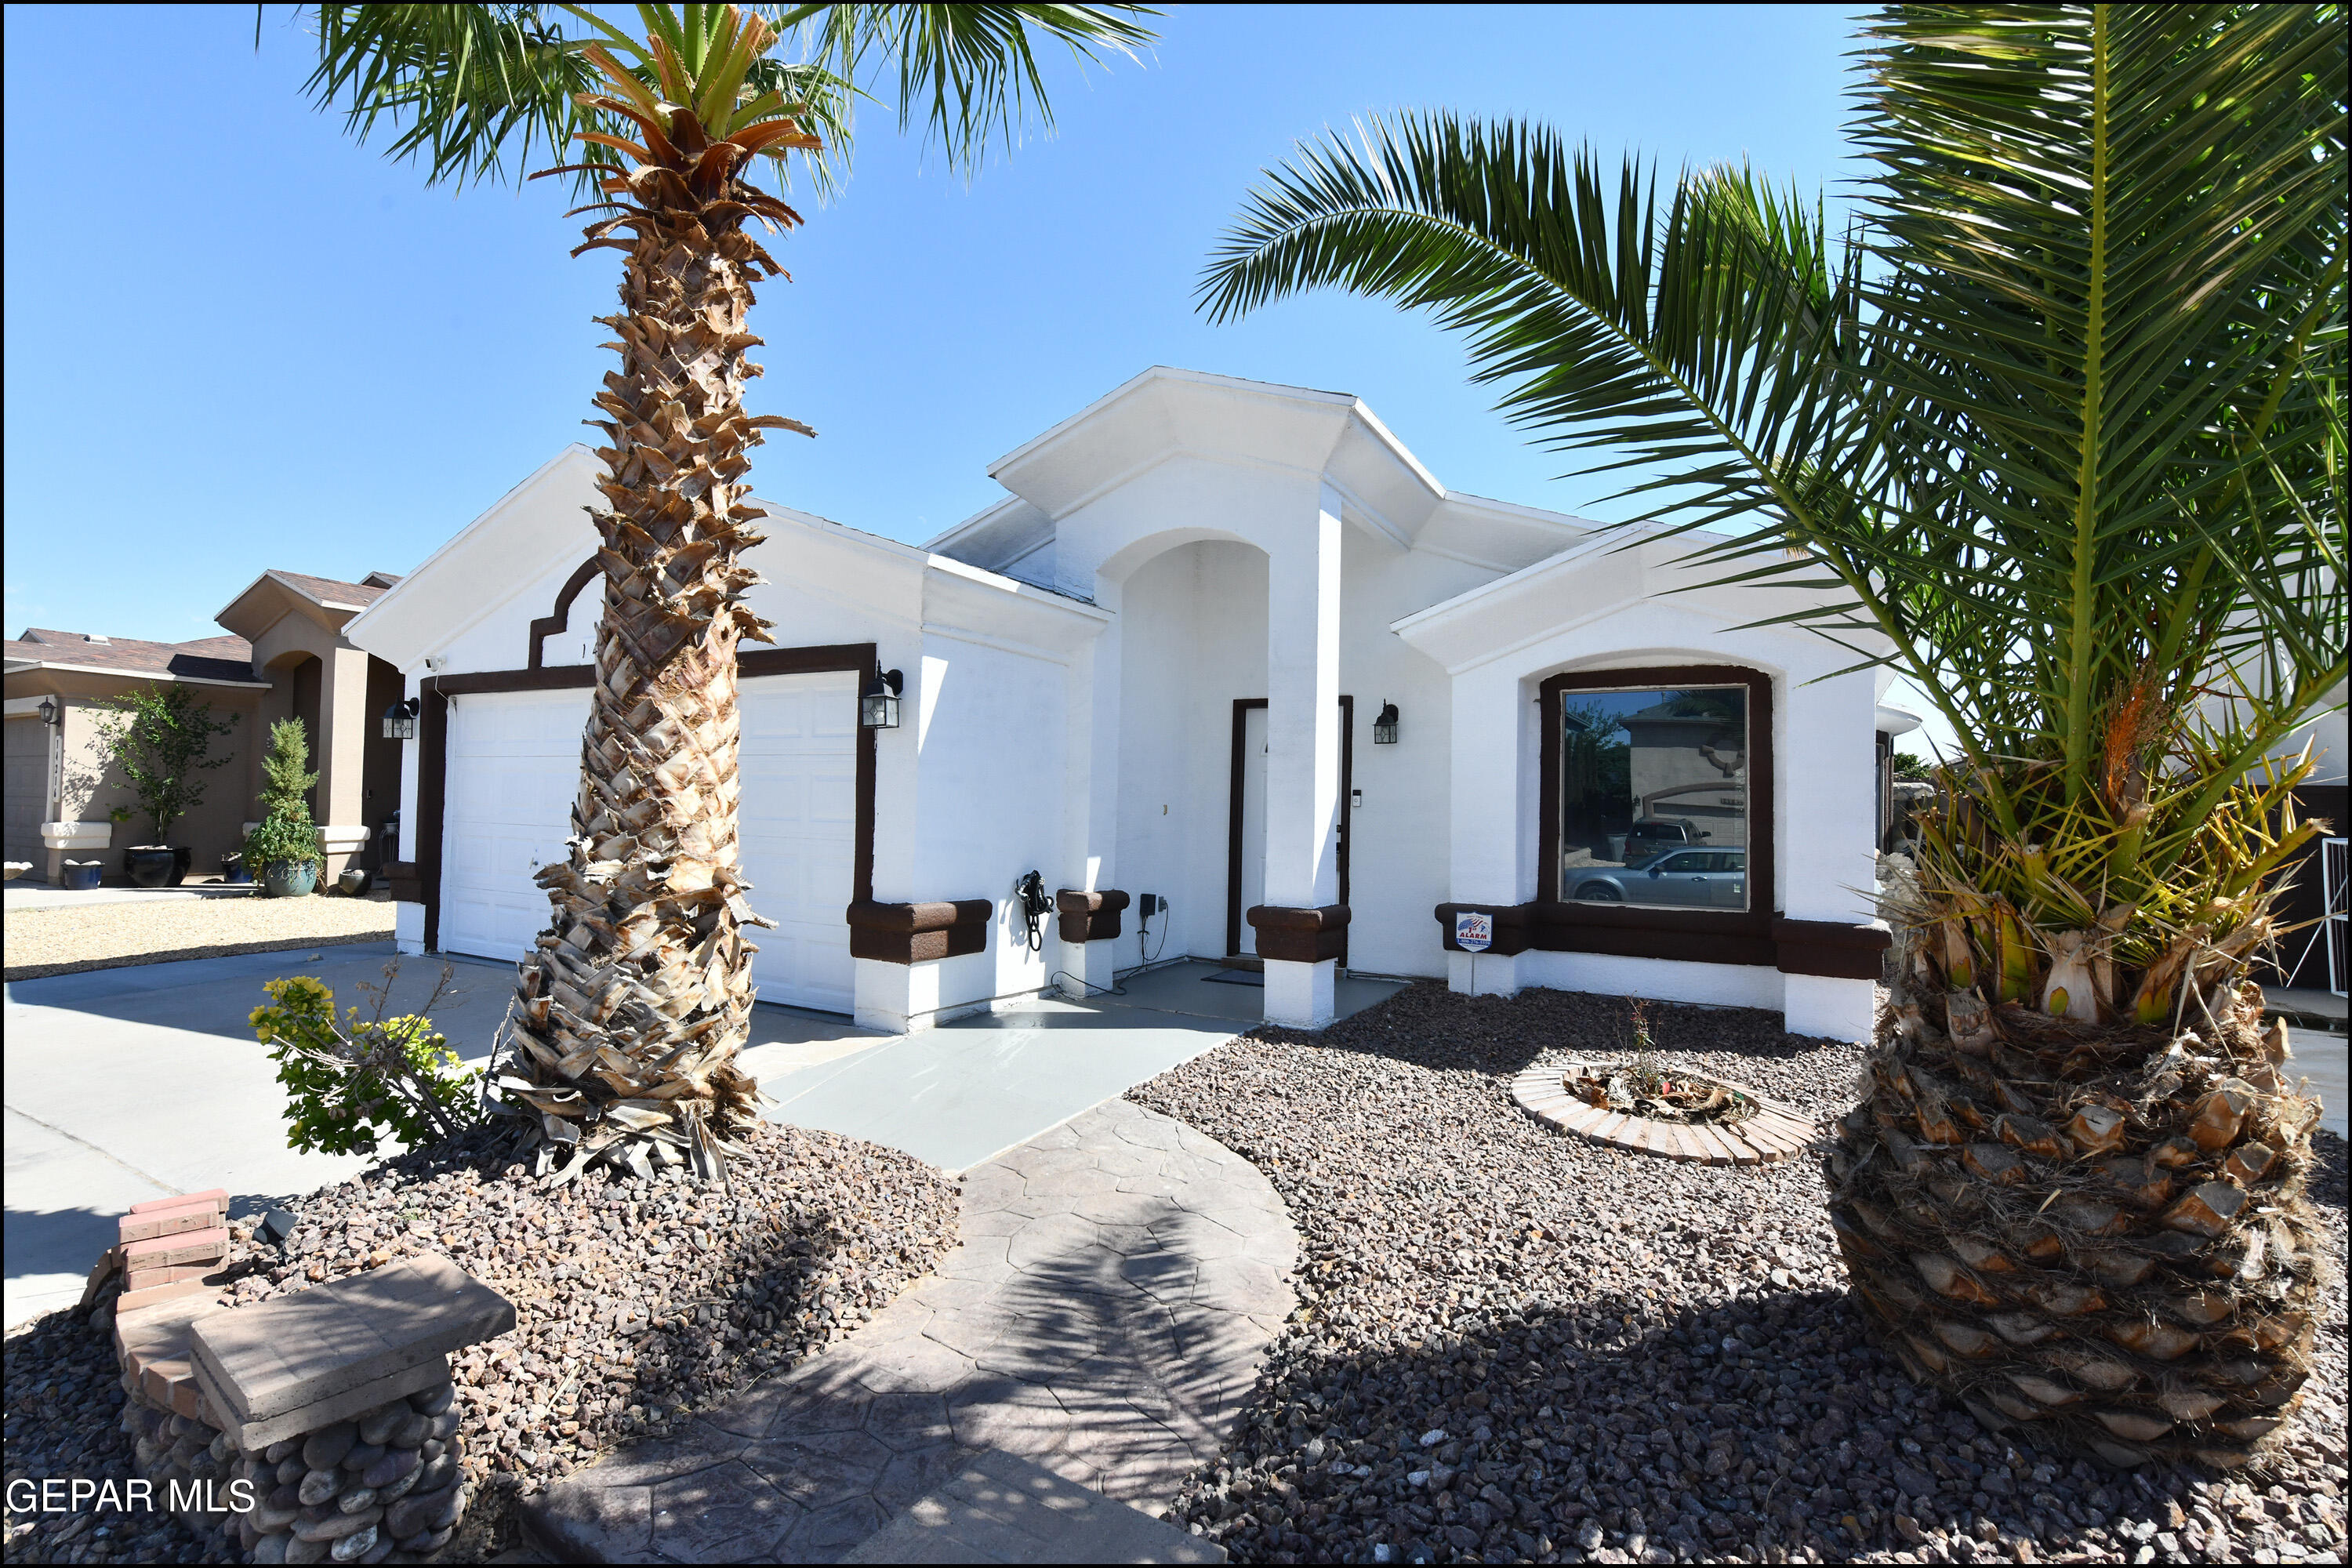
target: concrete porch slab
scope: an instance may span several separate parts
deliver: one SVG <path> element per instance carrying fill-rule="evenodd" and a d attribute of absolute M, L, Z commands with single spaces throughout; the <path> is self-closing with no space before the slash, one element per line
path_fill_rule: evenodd
<path fill-rule="evenodd" d="M 874 1045 L 825 1061 L 792 1067 L 771 1056 L 748 1058 L 775 1104 L 766 1112 L 774 1120 L 897 1146 L 950 1172 L 965 1171 L 1206 1051 L 1259 1022 L 1263 992 L 1209 981 L 1220 965 L 1190 962 L 1129 978 L 1124 995 L 1096 995 L 1080 1004 L 1052 995 L 1029 998 L 913 1035 L 868 1037 Z M 1339 1015 L 1348 1016 L 1393 994 L 1402 983 L 1349 978 L 1339 983 Z"/>

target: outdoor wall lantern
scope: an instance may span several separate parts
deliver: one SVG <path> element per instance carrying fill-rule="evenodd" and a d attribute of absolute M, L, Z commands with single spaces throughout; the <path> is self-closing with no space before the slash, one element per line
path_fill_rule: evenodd
<path fill-rule="evenodd" d="M 862 726 L 868 729 L 889 729 L 898 727 L 903 677 L 900 669 L 879 671 L 862 696 L 860 719 Z"/>
<path fill-rule="evenodd" d="M 59 708 L 54 698 L 45 697 L 38 706 L 38 712 L 43 724 L 54 727 L 58 722 Z"/>
<path fill-rule="evenodd" d="M 1400 717 L 1398 709 L 1393 702 L 1385 702 L 1375 719 L 1373 728 L 1373 739 L 1375 744 L 1395 744 L 1398 741 Z"/>
<path fill-rule="evenodd" d="M 383 718 L 383 736 L 388 740 L 405 741 L 415 739 L 420 705 L 416 699 L 412 698 L 395 702 L 385 710 Z"/>

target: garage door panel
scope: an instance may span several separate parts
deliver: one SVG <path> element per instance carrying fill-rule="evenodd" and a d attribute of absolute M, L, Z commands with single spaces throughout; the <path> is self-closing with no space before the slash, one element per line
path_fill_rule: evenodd
<path fill-rule="evenodd" d="M 744 875 L 752 883 L 751 906 L 780 927 L 759 934 L 753 973 L 762 999 L 823 1010 L 846 1012 L 854 1005 L 854 974 L 844 913 L 854 893 L 855 763 L 856 680 L 849 671 L 820 675 L 762 678 L 744 683 L 742 697 L 740 842 Z"/>
<path fill-rule="evenodd" d="M 470 694 L 455 699 L 450 717 L 439 930 L 443 948 L 505 961 L 518 960 L 548 920 L 549 901 L 531 879 L 538 866 L 564 855 L 582 734 L 589 712 L 587 691 Z"/>
<path fill-rule="evenodd" d="M 843 913 L 854 892 L 856 677 L 845 673 L 759 678 L 743 682 L 739 703 L 742 730 L 739 778 L 739 846 L 752 907 L 781 928 L 757 933 L 753 976 L 761 999 L 829 1011 L 851 1010 L 855 982 Z M 440 941 L 446 949 L 511 961 L 522 955 L 548 918 L 549 900 L 530 879 L 538 865 L 564 855 L 589 694 L 574 691 L 467 695 L 455 700 L 449 733 Z"/>

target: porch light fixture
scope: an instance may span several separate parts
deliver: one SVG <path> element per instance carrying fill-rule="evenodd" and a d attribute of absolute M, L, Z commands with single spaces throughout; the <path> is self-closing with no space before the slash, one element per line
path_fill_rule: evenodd
<path fill-rule="evenodd" d="M 861 697 L 860 723 L 866 729 L 889 729 L 898 727 L 903 676 L 898 669 L 878 671 Z"/>
<path fill-rule="evenodd" d="M 1400 714 L 1394 702 L 1385 702 L 1375 719 L 1373 728 L 1373 740 L 1375 744 L 1394 744 L 1398 742 Z"/>
<path fill-rule="evenodd" d="M 395 702 L 386 709 L 383 716 L 383 735 L 386 740 L 405 741 L 415 739 L 420 705 L 416 699 L 412 698 Z"/>
<path fill-rule="evenodd" d="M 58 722 L 59 708 L 55 699 L 50 697 L 44 697 L 38 706 L 39 717 L 44 724 L 54 727 Z"/>

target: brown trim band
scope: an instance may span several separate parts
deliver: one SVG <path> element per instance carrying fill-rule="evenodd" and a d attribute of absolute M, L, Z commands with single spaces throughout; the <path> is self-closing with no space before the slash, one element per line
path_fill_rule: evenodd
<path fill-rule="evenodd" d="M 438 952 L 438 921 L 444 857 L 449 698 L 461 695 L 590 688 L 597 679 L 593 665 L 427 676 L 422 686 L 416 847 L 417 898 L 425 906 L 424 947 Z M 760 649 L 738 654 L 739 679 L 780 675 L 845 671 L 870 684 L 877 670 L 876 644 L 861 643 Z M 876 731 L 859 725 L 856 746 L 854 898 L 862 902 L 872 899 L 877 760 Z"/>
<path fill-rule="evenodd" d="M 1890 933 L 1874 926 L 1825 921 L 1796 921 L 1776 918 L 1773 926 L 1777 968 L 1789 973 L 1877 981 L 1883 976 L 1882 954 L 1891 942 Z"/>
<path fill-rule="evenodd" d="M 1532 941 L 1528 906 L 1448 902 L 1437 905 L 1434 913 L 1442 927 L 1444 947 L 1448 951 L 1465 952 L 1454 940 L 1455 916 L 1465 912 L 1482 912 L 1492 916 L 1493 941 L 1486 952 L 1501 956 L 1512 956 L 1528 950 Z"/>
<path fill-rule="evenodd" d="M 1120 913 L 1130 902 L 1129 895 L 1121 889 L 1106 889 L 1093 892 L 1066 889 L 1056 890 L 1055 900 L 1059 919 L 1058 934 L 1063 942 L 1076 943 L 1118 938 L 1121 933 Z"/>
<path fill-rule="evenodd" d="M 983 952 L 995 910 L 994 901 L 987 899 L 913 903 L 884 903 L 866 899 L 851 903 L 845 911 L 852 957 L 904 964 Z"/>
<path fill-rule="evenodd" d="M 530 621 L 527 668 L 535 671 L 543 668 L 543 644 L 545 637 L 563 630 L 568 624 L 572 606 L 575 599 L 590 582 L 603 576 L 602 563 L 598 556 L 593 555 L 578 567 L 559 591 L 550 615 Z"/>
<path fill-rule="evenodd" d="M 1311 963 L 1345 959 L 1347 929 L 1352 918 L 1349 905 L 1337 904 L 1317 908 L 1255 906 L 1246 912 L 1246 920 L 1256 933 L 1256 956 L 1266 961 Z"/>
<path fill-rule="evenodd" d="M 1454 940 L 1454 915 L 1467 910 L 1494 915 L 1495 942 L 1488 952 L 1505 956 L 1527 951 L 1568 952 L 1696 963 L 1776 968 L 1786 973 L 1874 980 L 1880 977 L 1880 953 L 1889 942 L 1888 933 L 1875 926 L 1828 921 L 1800 921 L 1773 917 L 1769 937 L 1592 922 L 1578 906 L 1536 901 L 1513 907 L 1451 902 L 1435 906 L 1443 947 L 1448 952 L 1465 952 Z"/>

